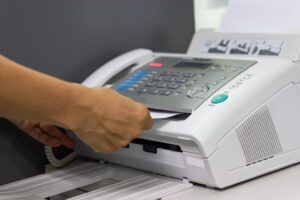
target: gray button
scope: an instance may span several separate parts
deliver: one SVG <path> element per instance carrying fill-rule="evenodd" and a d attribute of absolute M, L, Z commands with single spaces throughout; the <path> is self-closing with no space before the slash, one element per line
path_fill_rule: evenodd
<path fill-rule="evenodd" d="M 158 94 L 168 96 L 169 95 L 173 92 L 169 90 L 164 90 L 162 91 Z"/>
<path fill-rule="evenodd" d="M 161 75 L 162 76 L 170 76 L 172 73 L 168 71 L 164 71 L 166 72 L 162 72 Z"/>
<path fill-rule="evenodd" d="M 164 88 L 168 86 L 168 84 L 166 83 L 157 83 L 156 86 L 158 88 Z"/>
<path fill-rule="evenodd" d="M 216 85 L 218 84 L 218 81 L 215 81 L 211 84 Z"/>
<path fill-rule="evenodd" d="M 138 90 L 137 89 L 137 93 L 141 94 L 144 93 L 148 92 L 148 88 L 142 88 Z"/>
<path fill-rule="evenodd" d="M 191 89 L 187 92 L 187 96 L 192 98 L 201 96 L 202 95 L 208 91 L 209 89 L 209 87 L 205 86 L 198 86 L 200 87 L 196 87 Z"/>
<path fill-rule="evenodd" d="M 172 82 L 176 79 L 173 77 L 165 77 L 164 76 L 163 81 L 168 82 Z"/>
<path fill-rule="evenodd" d="M 180 77 L 184 74 L 181 72 L 173 72 L 172 71 L 171 76 Z"/>
<path fill-rule="evenodd" d="M 180 85 L 179 84 L 171 83 L 168 87 L 168 89 L 176 89 L 180 87 Z"/>
<path fill-rule="evenodd" d="M 191 78 L 195 76 L 197 74 L 193 73 L 186 73 L 182 76 L 186 77 Z"/>
<path fill-rule="evenodd" d="M 187 82 L 188 79 L 184 78 L 179 78 L 174 81 L 177 83 L 183 83 Z"/>
<path fill-rule="evenodd" d="M 148 94 L 157 94 L 161 91 L 158 89 L 149 89 L 148 92 Z"/>
<path fill-rule="evenodd" d="M 153 78 L 153 81 L 162 81 L 164 77 L 162 76 L 157 77 Z"/>
<path fill-rule="evenodd" d="M 144 86 L 148 87 L 152 87 L 156 85 L 156 82 L 149 82 Z"/>

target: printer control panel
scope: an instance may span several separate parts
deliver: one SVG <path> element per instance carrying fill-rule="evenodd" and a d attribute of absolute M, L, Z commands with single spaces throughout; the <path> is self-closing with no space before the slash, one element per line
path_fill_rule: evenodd
<path fill-rule="evenodd" d="M 143 66 L 126 77 L 114 84 L 113 88 L 124 95 L 144 104 L 149 108 L 171 111 L 191 113 L 195 109 L 204 101 L 208 98 L 225 84 L 239 74 L 256 63 L 257 61 L 224 59 L 209 59 L 185 57 L 166 57 L 162 56 L 156 58 Z"/>

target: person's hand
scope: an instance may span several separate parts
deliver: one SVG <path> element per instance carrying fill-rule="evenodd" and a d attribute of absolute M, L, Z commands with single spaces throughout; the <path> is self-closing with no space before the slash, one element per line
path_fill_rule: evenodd
<path fill-rule="evenodd" d="M 81 94 L 81 97 L 84 97 L 84 104 L 81 105 L 80 112 L 77 112 L 77 116 L 76 120 L 73 120 L 73 128 L 71 128 L 79 138 L 91 147 L 97 152 L 110 153 L 115 151 L 129 144 L 132 140 L 140 135 L 143 130 L 151 129 L 153 121 L 148 110 L 145 106 L 130 99 L 109 88 L 89 88 L 86 93 Z"/>
<path fill-rule="evenodd" d="M 41 123 L 28 120 L 21 120 L 9 119 L 9 121 L 16 125 L 18 128 L 32 137 L 45 145 L 56 147 L 63 145 L 69 148 L 73 148 L 75 144 L 75 143 L 72 138 L 65 134 L 59 129 L 54 126 L 50 125 L 46 123 Z"/>

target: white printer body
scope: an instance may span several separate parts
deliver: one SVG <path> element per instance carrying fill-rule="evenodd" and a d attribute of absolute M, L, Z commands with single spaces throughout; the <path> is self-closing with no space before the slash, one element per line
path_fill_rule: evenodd
<path fill-rule="evenodd" d="M 121 78 L 121 83 L 114 85 L 117 90 L 125 82 L 125 89 L 122 93 L 137 100 L 151 108 L 163 110 L 188 113 L 188 117 L 180 118 L 170 118 L 156 120 L 152 129 L 143 133 L 138 141 L 131 143 L 129 147 L 108 155 L 99 154 L 96 158 L 126 166 L 178 178 L 186 178 L 190 181 L 213 187 L 223 188 L 298 162 L 300 158 L 300 126 L 298 114 L 300 110 L 300 67 L 289 60 L 267 56 L 260 57 L 252 56 L 209 54 L 199 55 L 201 40 L 204 33 L 199 32 L 195 37 L 191 45 L 188 55 L 164 54 L 144 51 L 146 59 L 126 76 Z M 158 77 L 168 76 L 160 82 L 166 83 L 172 75 L 168 75 L 176 72 L 181 73 L 196 74 L 178 89 L 168 96 L 157 94 L 138 94 L 142 87 L 148 89 L 147 84 Z M 82 83 L 90 87 L 99 86 L 99 81 L 106 78 L 104 66 Z M 127 89 L 126 84 L 137 70 L 142 71 L 151 70 L 146 79 L 142 78 Z M 202 103 L 189 110 L 182 101 L 191 101 L 187 104 L 193 104 L 191 98 Z M 133 60 L 130 65 L 135 64 L 135 53 L 143 54 L 143 50 L 129 53 L 128 58 Z M 110 70 L 122 64 L 117 61 L 108 66 Z M 166 58 L 174 57 L 179 59 L 168 65 Z M 206 95 L 212 88 L 218 86 L 211 94 Z M 153 104 L 148 98 L 158 98 Z M 179 104 L 174 99 L 182 97 Z M 191 97 L 191 92 L 197 93 L 196 95 Z M 212 103 L 219 98 L 221 102 Z M 184 61 L 186 64 L 177 64 Z M 130 94 L 137 93 L 136 97 Z M 199 59 L 198 65 L 195 59 Z M 232 59 L 237 62 L 231 63 Z M 243 68 L 245 64 L 247 69 Z"/>
<path fill-rule="evenodd" d="M 300 162 L 300 125 L 299 121 L 300 105 L 300 68 L 297 64 L 300 48 L 300 35 L 267 35 L 217 33 L 210 31 L 200 31 L 195 34 L 187 54 L 154 53 L 150 50 L 140 49 L 129 52 L 122 55 L 102 66 L 82 83 L 89 87 L 103 86 L 110 87 L 129 97 L 146 105 L 153 113 L 158 112 L 174 114 L 174 112 L 180 114 L 169 118 L 155 119 L 152 130 L 143 132 L 141 136 L 124 148 L 110 155 L 93 152 L 88 146 L 78 140 L 75 150 L 78 154 L 100 160 L 105 162 L 96 165 L 111 166 L 123 166 L 144 173 L 148 172 L 183 181 L 186 185 L 179 188 L 184 189 L 191 187 L 191 183 L 201 184 L 211 187 L 224 188 L 296 163 Z M 0 187 L 0 195 L 13 194 L 6 191 L 22 187 L 31 183 L 29 179 L 23 182 Z M 40 196 L 27 190 L 27 195 Z M 74 183 L 73 188 L 85 185 Z M 41 197 L 48 197 L 55 192 L 51 192 Z M 53 184 L 50 173 L 47 180 Z M 31 178 L 37 185 L 38 179 Z M 69 185 L 64 191 L 72 189 Z M 55 175 L 55 180 L 59 180 L 59 176 Z M 61 184 L 56 187 L 65 187 Z M 127 199 L 140 199 L 131 197 Z M 101 199 L 99 195 L 96 199 Z"/>

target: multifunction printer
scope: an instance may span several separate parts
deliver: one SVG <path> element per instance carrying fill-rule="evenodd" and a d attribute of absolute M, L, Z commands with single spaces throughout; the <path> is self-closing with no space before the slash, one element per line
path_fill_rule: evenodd
<path fill-rule="evenodd" d="M 53 198 L 57 195 L 64 195 L 70 199 L 156 199 L 172 193 L 192 187 L 197 184 L 218 188 L 224 188 L 282 168 L 300 162 L 300 125 L 299 121 L 300 105 L 300 68 L 298 64 L 300 45 L 300 36 L 296 34 L 240 34 L 220 33 L 209 30 L 203 30 L 196 33 L 186 54 L 156 53 L 146 49 L 139 49 L 128 52 L 112 60 L 90 75 L 82 84 L 88 87 L 109 87 L 130 98 L 147 106 L 154 120 L 153 129 L 144 132 L 127 146 L 111 154 L 96 153 L 73 134 L 68 133 L 77 140 L 75 150 L 76 154 L 98 161 L 89 161 L 73 162 L 68 166 L 50 173 L 27 179 L 0 187 L 0 199 L 38 199 Z"/>

